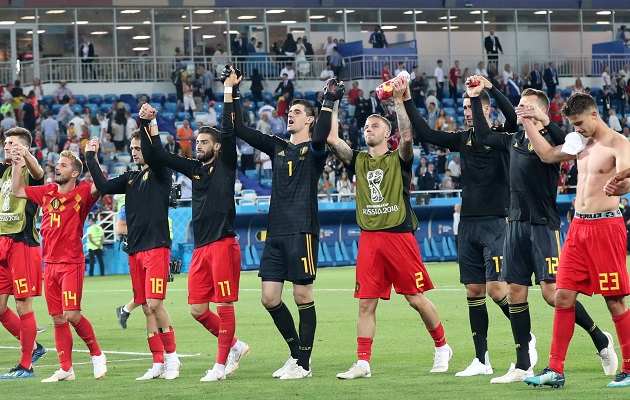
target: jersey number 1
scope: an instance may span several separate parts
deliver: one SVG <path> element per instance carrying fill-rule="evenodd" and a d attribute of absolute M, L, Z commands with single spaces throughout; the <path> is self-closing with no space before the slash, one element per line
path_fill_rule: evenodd
<path fill-rule="evenodd" d="M 289 161 L 287 162 L 289 169 L 288 176 L 291 177 L 292 175 L 292 167 L 293 161 Z"/>

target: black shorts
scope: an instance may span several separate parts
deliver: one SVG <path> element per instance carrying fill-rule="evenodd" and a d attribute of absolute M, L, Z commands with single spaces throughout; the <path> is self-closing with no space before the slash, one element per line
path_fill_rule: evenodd
<path fill-rule="evenodd" d="M 504 267 L 501 278 L 507 282 L 527 286 L 532 286 L 531 274 L 534 274 L 536 284 L 542 281 L 548 281 L 555 282 L 560 252 L 560 240 L 559 231 L 550 228 L 546 225 L 534 225 L 529 222 L 519 221 L 509 221 L 507 230 L 504 253 Z"/>
<path fill-rule="evenodd" d="M 178 101 L 182 101 L 183 103 L 183 89 L 181 85 L 181 84 L 176 86 L 176 96 Z"/>
<path fill-rule="evenodd" d="M 460 282 L 464 284 L 484 284 L 490 281 L 498 281 L 503 263 L 503 250 L 506 228 L 507 224 L 505 218 L 490 218 L 475 220 L 460 220 L 457 238 L 458 242 L 458 257 L 460 272 Z"/>
<path fill-rule="evenodd" d="M 260 267 L 258 276 L 264 280 L 281 282 L 288 281 L 299 284 L 309 284 L 315 279 L 318 259 L 318 252 L 319 242 L 318 237 L 311 234 L 303 233 L 286 235 L 267 237 L 260 263 Z"/>

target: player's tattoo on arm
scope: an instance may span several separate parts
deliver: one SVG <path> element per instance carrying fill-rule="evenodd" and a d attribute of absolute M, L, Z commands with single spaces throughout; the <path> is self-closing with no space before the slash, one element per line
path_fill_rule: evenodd
<path fill-rule="evenodd" d="M 345 165 L 349 165 L 351 163 L 353 155 L 353 151 L 349 146 L 343 139 L 339 139 L 336 143 L 330 144 L 330 148 L 339 160 L 343 162 Z"/>
<path fill-rule="evenodd" d="M 413 131 L 410 120 L 407 114 L 404 104 L 400 102 L 396 102 L 395 104 L 397 115 L 398 125 L 401 136 L 401 141 L 399 147 L 399 155 L 403 160 L 408 161 L 413 158 Z"/>

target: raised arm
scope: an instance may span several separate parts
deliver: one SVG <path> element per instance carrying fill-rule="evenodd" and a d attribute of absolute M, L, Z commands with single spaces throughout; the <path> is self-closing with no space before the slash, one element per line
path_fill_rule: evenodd
<path fill-rule="evenodd" d="M 331 114 L 331 126 L 327 141 L 329 147 L 335 155 L 345 166 L 349 166 L 351 164 L 353 156 L 353 151 L 345 140 L 341 139 L 338 134 L 339 127 L 337 107 L 338 107 L 338 102 L 332 110 L 322 108 L 322 113 L 320 117 L 321 119 L 326 114 Z"/>
<path fill-rule="evenodd" d="M 562 152 L 562 145 L 552 147 L 550 143 L 544 138 L 537 128 L 533 120 L 527 118 L 523 118 L 523 126 L 535 152 L 544 163 L 552 164 L 570 160 L 571 159 L 575 159 L 576 155 L 570 155 Z"/>
<path fill-rule="evenodd" d="M 419 137 L 421 141 L 427 142 L 435 145 L 439 147 L 444 147 L 449 149 L 452 151 L 459 151 L 460 143 L 460 138 L 458 133 L 438 131 L 431 128 L 421 115 L 412 100 L 409 99 L 404 101 L 404 107 L 411 124 L 413 130 Z"/>
<path fill-rule="evenodd" d="M 566 134 L 554 123 L 550 119 L 546 112 L 540 109 L 536 104 L 529 103 L 519 104 L 516 110 L 517 115 L 523 118 L 529 118 L 540 122 L 549 133 L 555 145 L 561 145 L 565 143 L 565 138 Z"/>
<path fill-rule="evenodd" d="M 92 196 L 96 197 L 99 192 L 103 194 L 121 194 L 126 193 L 126 188 L 128 177 L 128 171 L 115 178 L 109 180 L 105 179 L 104 175 L 96 158 L 96 154 L 98 150 L 98 138 L 94 137 L 86 145 L 85 152 L 86 162 L 89 170 L 92 176 L 94 182 L 92 190 Z"/>
<path fill-rule="evenodd" d="M 156 115 L 157 111 L 148 104 L 144 104 L 141 109 L 139 114 L 140 120 L 140 137 L 142 154 L 146 163 L 153 169 L 168 167 L 181 173 L 192 179 L 192 168 L 196 162 L 187 158 L 166 151 L 161 142 L 157 125 L 152 122 Z"/>
<path fill-rule="evenodd" d="M 21 156 L 14 155 L 12 159 L 12 195 L 18 198 L 27 198 L 25 190 L 26 183 L 25 182 L 21 172 L 22 168 L 25 164 L 24 160 Z"/>
<path fill-rule="evenodd" d="M 470 98 L 471 104 L 474 130 L 477 138 L 485 145 L 496 148 L 508 152 L 513 138 L 509 135 L 492 131 L 489 125 L 483 110 L 483 105 L 479 96 L 484 89 L 483 81 L 481 81 L 479 76 L 469 77 L 468 82 L 479 82 L 479 85 L 467 85 L 467 93 Z"/>
<path fill-rule="evenodd" d="M 230 125 L 233 125 L 233 130 L 236 136 L 245 141 L 253 147 L 264 152 L 269 155 L 273 154 L 275 146 L 275 139 L 282 140 L 274 136 L 266 135 L 259 131 L 245 126 L 240 105 L 240 98 L 233 95 L 238 93 L 238 85 L 242 79 L 237 73 L 231 65 L 226 65 L 220 79 L 224 82 L 224 112 L 234 116 L 231 122 L 222 117 L 222 130 L 230 129 Z"/>
<path fill-rule="evenodd" d="M 40 180 L 44 177 L 44 172 L 37 160 L 30 152 L 28 147 L 19 143 L 13 148 L 13 152 L 19 156 L 22 157 L 28 170 L 30 175 L 36 180 Z"/>
<path fill-rule="evenodd" d="M 336 79 L 328 79 L 323 89 L 324 97 L 324 101 L 322 104 L 322 108 L 320 111 L 320 115 L 316 123 L 312 138 L 312 146 L 314 151 L 320 153 L 325 151 L 326 142 L 331 130 L 332 124 L 332 116 L 335 103 L 343 98 L 345 91 L 345 86 L 342 82 L 338 83 Z"/>
<path fill-rule="evenodd" d="M 398 148 L 399 156 L 403 161 L 407 162 L 413 159 L 413 131 L 410 120 L 407 114 L 405 107 L 404 102 L 411 99 L 408 83 L 404 80 L 399 78 L 393 80 L 394 93 L 393 95 L 397 116 L 398 126 L 401 136 L 401 140 Z"/>
<path fill-rule="evenodd" d="M 607 182 L 604 188 L 605 193 L 610 196 L 621 196 L 630 193 L 630 167 L 630 142 L 624 139 L 621 139 L 619 145 L 614 149 L 617 174 L 610 178 Z"/>
<path fill-rule="evenodd" d="M 488 90 L 490 94 L 494 97 L 498 107 L 506 119 L 504 124 L 504 128 L 505 132 L 514 132 L 518 131 L 517 116 L 513 106 L 506 96 L 505 96 L 484 77 L 481 77 L 491 86 Z"/>

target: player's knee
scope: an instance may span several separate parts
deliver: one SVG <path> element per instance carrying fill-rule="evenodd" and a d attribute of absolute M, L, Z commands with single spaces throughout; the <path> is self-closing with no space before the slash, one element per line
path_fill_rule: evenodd
<path fill-rule="evenodd" d="M 206 312 L 209 308 L 207 304 L 192 304 L 190 310 L 191 316 L 196 319 L 198 318 Z"/>
<path fill-rule="evenodd" d="M 81 315 L 79 311 L 67 311 L 65 312 L 64 313 L 65 319 L 72 325 L 76 325 L 79 321 L 81 319 Z"/>
<path fill-rule="evenodd" d="M 371 315 L 375 313 L 378 300 L 379 299 L 360 299 L 359 304 L 359 315 Z"/>
<path fill-rule="evenodd" d="M 148 299 L 147 302 L 147 306 L 151 313 L 155 314 L 163 309 L 163 301 L 158 299 Z"/>
<path fill-rule="evenodd" d="M 269 309 L 275 307 L 279 305 L 281 301 L 281 299 L 276 296 L 263 295 L 261 298 L 261 302 L 263 306 L 267 309 Z"/>

